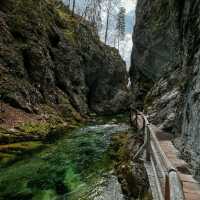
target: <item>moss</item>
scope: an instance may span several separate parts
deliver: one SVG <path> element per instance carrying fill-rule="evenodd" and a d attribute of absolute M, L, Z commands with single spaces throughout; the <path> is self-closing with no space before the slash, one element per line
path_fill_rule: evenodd
<path fill-rule="evenodd" d="M 151 9 L 154 10 L 154 14 L 148 19 L 150 20 L 149 22 L 150 30 L 153 32 L 164 32 L 162 31 L 166 29 L 165 28 L 166 24 L 168 24 L 168 21 L 165 19 L 170 20 L 170 14 L 172 13 L 169 7 L 169 2 L 155 1 L 154 5 L 155 6 Z M 164 15 L 162 14 L 165 13 Z"/>
<path fill-rule="evenodd" d="M 41 35 L 45 34 L 46 32 L 49 28 L 51 24 L 54 20 L 55 14 L 53 8 L 54 7 L 49 6 L 48 8 L 46 1 L 38 0 L 37 1 L 31 0 L 16 0 L 15 5 L 11 11 L 11 19 L 10 23 L 11 31 L 15 35 L 17 35 L 22 38 L 25 39 L 27 34 L 25 34 L 25 32 L 29 32 L 29 33 L 37 35 L 41 37 Z"/>
<path fill-rule="evenodd" d="M 3 165 L 7 164 L 8 162 L 13 161 L 16 159 L 16 155 L 11 154 L 7 153 L 1 153 L 0 151 L 0 164 Z"/>
<path fill-rule="evenodd" d="M 150 95 L 149 95 L 145 97 L 144 102 L 144 111 L 147 112 L 148 107 L 151 106 L 154 100 L 154 97 Z"/>
<path fill-rule="evenodd" d="M 75 44 L 76 38 L 75 33 L 67 29 L 65 31 L 64 29 L 64 33 L 65 39 L 69 42 L 71 43 L 69 44 L 75 45 L 76 43 Z"/>
<path fill-rule="evenodd" d="M 20 131 L 25 133 L 26 134 L 36 134 L 47 135 L 51 127 L 52 126 L 48 123 L 44 122 L 29 122 L 22 124 L 17 127 Z"/>
<path fill-rule="evenodd" d="M 115 160 L 118 160 L 116 161 L 120 163 L 123 162 L 127 162 L 129 159 L 129 153 L 126 146 L 128 142 L 129 137 L 128 134 L 129 133 L 119 133 L 121 134 L 114 135 L 112 138 L 112 144 L 111 149 L 113 150 L 112 152 L 112 156 L 114 156 Z"/>
<path fill-rule="evenodd" d="M 84 122 L 83 118 L 81 117 L 80 112 L 79 114 L 71 104 L 67 95 L 59 95 L 58 98 L 59 106 L 61 115 L 64 120 L 72 123 L 72 124 L 76 123 L 75 124 Z"/>
<path fill-rule="evenodd" d="M 152 194 L 150 192 L 146 192 L 143 194 L 143 198 L 142 196 L 140 200 L 153 200 Z"/>
<path fill-rule="evenodd" d="M 61 8 L 57 8 L 56 10 L 60 19 L 64 25 L 65 28 L 63 30 L 65 39 L 72 45 L 76 45 L 76 39 L 77 41 L 76 33 L 75 33 L 79 24 L 78 20 L 74 17 L 72 17 L 70 13 L 65 9 Z"/>
<path fill-rule="evenodd" d="M 33 151 L 35 152 L 37 150 L 41 149 L 44 145 L 40 142 L 21 142 L 19 143 L 10 144 L 4 145 L 0 145 L 0 163 L 2 166 L 6 166 L 6 165 L 15 161 L 19 159 L 19 155 L 24 155 L 24 153 L 29 152 L 29 153 Z"/>
<path fill-rule="evenodd" d="M 23 151 L 30 150 L 30 149 L 33 150 L 39 148 L 37 147 L 41 147 L 42 143 L 40 142 L 22 142 L 18 143 L 4 145 L 0 145 L 0 152 L 11 152 L 17 150 Z"/>

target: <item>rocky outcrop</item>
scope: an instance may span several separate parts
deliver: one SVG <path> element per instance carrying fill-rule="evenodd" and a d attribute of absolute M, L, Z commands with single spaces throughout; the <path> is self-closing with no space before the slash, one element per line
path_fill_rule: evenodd
<path fill-rule="evenodd" d="M 138 2 L 137 13 L 137 20 L 134 37 L 135 44 L 133 50 L 131 71 L 130 73 L 134 92 L 136 93 L 135 98 L 136 106 L 141 105 L 149 115 L 152 122 L 169 131 L 175 134 L 177 147 L 181 150 L 183 158 L 187 160 L 191 165 L 194 175 L 199 179 L 200 165 L 199 147 L 200 135 L 199 121 L 200 119 L 199 92 L 200 86 L 199 71 L 200 67 L 199 62 L 200 55 L 199 34 L 200 36 L 199 21 L 200 1 L 175 1 L 171 0 L 167 2 L 159 0 L 149 1 L 143 0 Z"/>
<path fill-rule="evenodd" d="M 101 43 L 95 31 L 89 24 L 78 16 L 72 17 L 70 13 L 64 5 L 53 0 L 38 1 L 30 0 L 3 0 L 0 5 L 0 90 L 1 100 L 13 106 L 30 113 L 37 113 L 41 111 L 41 105 L 46 104 L 58 110 L 65 117 L 73 117 L 75 113 L 79 113 L 83 116 L 87 115 L 90 110 L 102 114 L 112 114 L 122 111 L 127 108 L 127 75 L 124 61 L 120 57 L 117 50 Z"/>
<path fill-rule="evenodd" d="M 110 175 L 110 176 L 103 179 L 102 179 L 100 183 L 98 183 L 96 189 L 92 191 L 92 195 L 89 198 L 89 199 L 94 200 L 104 200 L 102 199 L 111 200 L 125 200 L 124 195 L 123 195 L 121 187 L 116 176 L 112 175 Z"/>
<path fill-rule="evenodd" d="M 200 23 L 199 19 L 200 19 L 199 15 L 200 9 L 200 0 L 197 1 L 185 2 L 183 9 L 182 16 L 182 33 L 183 55 L 183 67 L 184 73 L 187 78 L 185 83 L 186 85 L 184 94 L 184 98 L 183 117 L 181 133 L 182 133 L 181 137 L 182 145 L 180 145 L 181 149 L 184 153 L 183 152 L 183 156 L 187 158 L 190 162 L 193 168 L 193 172 L 200 181 L 200 149 L 199 145 L 200 141 L 200 128 L 199 124 L 200 120 L 200 113 L 199 115 L 200 107 L 200 100 L 199 96 L 200 86 L 200 81 L 199 77 L 200 69 L 200 42 L 199 44 L 200 36 Z"/>
<path fill-rule="evenodd" d="M 171 0 L 166 2 L 167 1 L 153 0 L 155 1 L 143 0 L 138 2 L 136 12 L 136 23 L 133 36 L 133 42 L 132 61 L 131 65 L 130 74 L 133 89 L 135 103 L 138 108 L 143 107 L 143 103 L 146 93 L 150 90 L 153 85 L 162 75 L 167 69 L 177 65 L 175 64 L 179 62 L 179 51 L 176 50 L 179 46 L 178 39 L 179 38 L 177 25 L 178 21 L 178 16 L 176 6 L 176 1 Z"/>

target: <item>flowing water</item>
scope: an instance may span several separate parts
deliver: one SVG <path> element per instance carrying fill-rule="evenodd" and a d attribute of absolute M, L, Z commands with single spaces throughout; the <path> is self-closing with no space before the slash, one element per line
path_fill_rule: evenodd
<path fill-rule="evenodd" d="M 127 131 L 130 127 L 125 123 L 113 123 L 111 120 L 110 122 L 98 124 L 92 124 L 66 132 L 63 137 L 49 144 L 44 144 L 46 147 L 42 150 L 23 157 L 19 160 L 5 167 L 1 167 L 0 172 L 0 200 L 51 200 L 80 200 L 97 200 L 106 187 L 110 191 L 109 187 L 115 187 L 115 193 L 119 188 L 117 180 L 115 176 L 109 174 L 113 169 L 113 162 L 109 153 L 112 135 L 120 132 Z M 122 197 L 114 197 L 114 199 L 122 199 Z M 106 195 L 110 196 L 109 193 Z"/>

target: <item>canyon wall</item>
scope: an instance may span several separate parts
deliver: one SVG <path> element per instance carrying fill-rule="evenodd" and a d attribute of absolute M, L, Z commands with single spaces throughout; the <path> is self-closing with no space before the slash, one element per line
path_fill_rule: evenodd
<path fill-rule="evenodd" d="M 19 135 L 27 135 L 23 124 L 28 124 L 28 132 L 34 132 L 36 127 L 39 135 L 46 122 L 51 128 L 60 124 L 71 124 L 71 121 L 82 121 L 94 112 L 101 115 L 111 115 L 126 111 L 128 108 L 129 101 L 127 85 L 128 83 L 128 75 L 125 64 L 116 49 L 108 46 L 101 42 L 94 27 L 77 14 L 73 16 L 69 10 L 61 1 L 51 0 L 1 0 L 0 5 L 0 110 L 0 143 L 9 142 L 14 142 L 15 138 L 10 141 L 8 137 L 16 135 L 16 139 Z"/>
<path fill-rule="evenodd" d="M 132 64 L 130 73 L 132 84 L 132 89 L 134 96 L 134 105 L 140 109 L 144 109 L 148 113 L 150 120 L 161 128 L 174 134 L 177 147 L 181 150 L 183 158 L 191 164 L 195 176 L 199 179 L 200 165 L 200 128 L 199 124 L 200 120 L 200 101 L 199 97 L 200 83 L 199 75 L 200 65 L 199 61 L 200 57 L 200 47 L 199 42 L 200 36 L 200 19 L 199 15 L 200 9 L 200 1 L 177 1 L 171 0 L 167 1 L 155 0 L 142 0 L 138 1 L 136 23 L 133 38 L 134 45 L 132 55 Z"/>

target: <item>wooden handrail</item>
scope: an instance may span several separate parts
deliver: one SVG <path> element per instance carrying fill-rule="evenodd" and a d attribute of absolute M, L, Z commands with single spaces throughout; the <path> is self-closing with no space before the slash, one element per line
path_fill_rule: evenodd
<path fill-rule="evenodd" d="M 157 184 L 159 184 L 158 177 L 156 169 L 154 162 L 156 162 L 156 164 L 161 172 L 162 176 L 164 176 L 165 182 L 164 188 L 165 194 L 158 194 L 160 200 L 184 200 L 184 194 L 182 185 L 178 174 L 176 169 L 172 164 L 162 149 L 158 140 L 156 134 L 153 129 L 146 116 L 141 112 L 137 112 L 134 114 L 138 115 L 138 114 L 142 116 L 144 120 L 144 125 L 143 129 L 145 137 L 144 143 L 137 153 L 134 159 L 140 154 L 143 149 L 146 149 L 146 162 L 150 162 L 154 170 L 155 177 L 156 181 L 156 184 L 158 188 L 158 192 L 162 192 L 161 190 L 162 186 Z M 159 151 L 159 156 L 155 153 Z M 165 169 L 163 169 L 163 167 L 161 163 L 163 163 Z M 137 116 L 136 119 L 137 121 Z"/>

